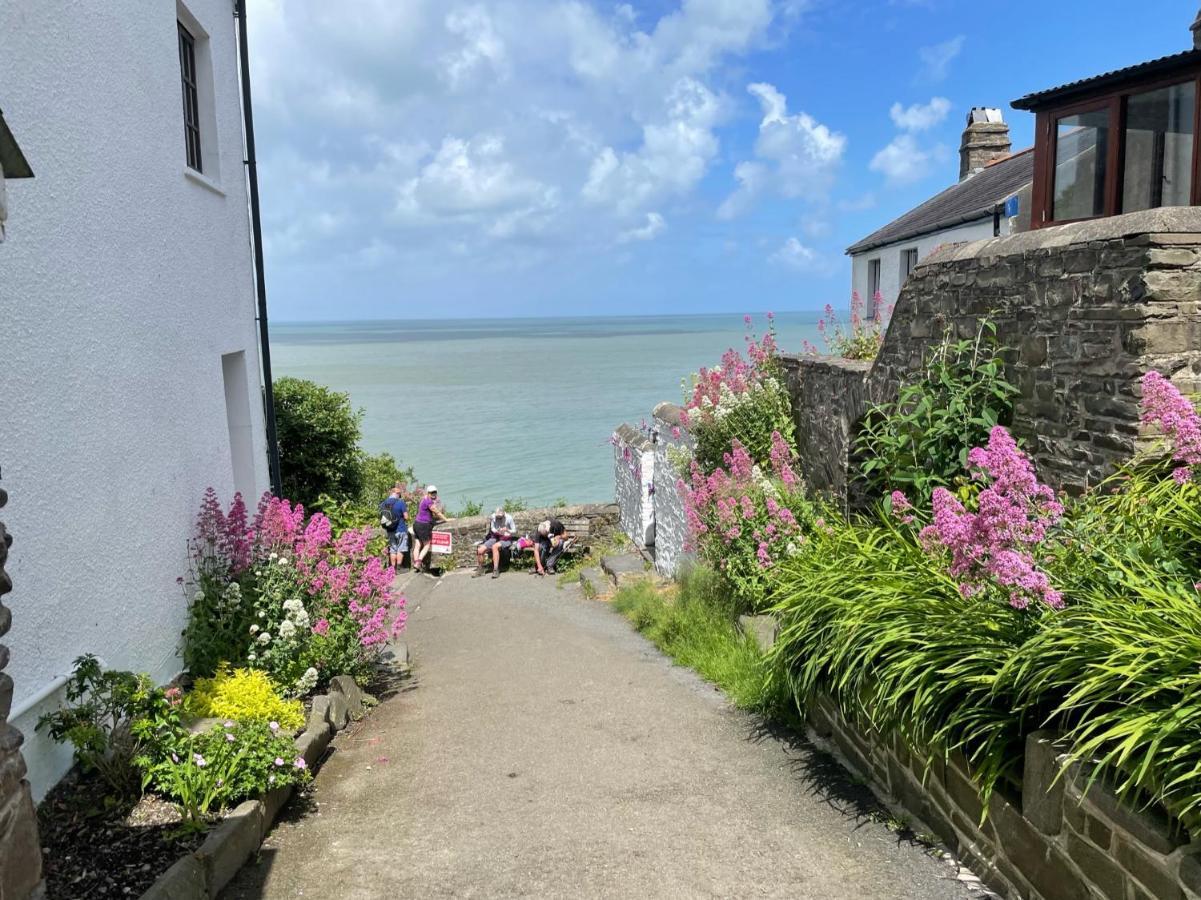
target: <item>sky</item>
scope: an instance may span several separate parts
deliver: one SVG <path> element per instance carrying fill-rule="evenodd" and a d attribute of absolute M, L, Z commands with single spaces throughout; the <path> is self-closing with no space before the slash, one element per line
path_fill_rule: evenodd
<path fill-rule="evenodd" d="M 959 139 L 971 106 L 999 106 L 1011 128 L 1015 150 L 1031 146 L 1033 118 L 1008 106 L 1023 94 L 1189 48 L 1198 0 L 1145 0 L 1136 14 L 1130 0 L 1014 0 L 985 4 L 964 0 L 523 0 L 249 0 L 249 26 L 269 300 L 274 319 L 288 321 L 813 310 L 849 302 L 850 265 L 844 248 L 957 180 Z"/>

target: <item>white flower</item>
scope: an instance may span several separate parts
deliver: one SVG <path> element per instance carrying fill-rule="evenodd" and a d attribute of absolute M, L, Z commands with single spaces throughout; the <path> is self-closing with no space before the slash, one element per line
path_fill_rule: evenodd
<path fill-rule="evenodd" d="M 255 652 L 250 652 L 247 657 L 249 661 L 254 662 L 257 658 L 257 654 L 253 653 Z"/>
<path fill-rule="evenodd" d="M 281 639 L 287 640 L 294 636 L 296 628 L 292 621 L 286 619 L 279 625 L 279 635 Z"/>
<path fill-rule="evenodd" d="M 252 624 L 249 630 L 251 634 L 256 634 L 260 629 L 257 624 Z"/>
<path fill-rule="evenodd" d="M 289 558 L 285 556 L 279 558 L 278 565 L 285 566 L 289 565 Z"/>
<path fill-rule="evenodd" d="M 266 615 L 265 611 L 261 611 L 257 614 L 259 618 L 264 618 L 267 616 Z"/>
<path fill-rule="evenodd" d="M 278 554 L 273 551 L 269 554 L 269 558 L 273 560 L 278 558 Z"/>
<path fill-rule="evenodd" d="M 272 637 L 269 632 L 263 631 L 258 637 L 258 643 L 265 645 L 271 641 Z"/>

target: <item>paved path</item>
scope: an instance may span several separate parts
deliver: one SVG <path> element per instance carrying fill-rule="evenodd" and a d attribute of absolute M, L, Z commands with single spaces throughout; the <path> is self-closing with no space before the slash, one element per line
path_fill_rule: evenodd
<path fill-rule="evenodd" d="M 666 660 L 609 607 L 521 572 L 493 580 L 452 575 L 437 583 L 425 576 L 408 584 L 414 679 L 358 727 L 341 735 L 317 779 L 316 809 L 294 812 L 268 837 L 259 862 L 245 869 L 223 896 L 229 898 L 560 897 L 785 897 L 818 900 L 964 900 L 972 895 L 952 866 L 862 815 L 855 802 L 841 797 L 828 758 L 758 732 L 752 719 L 732 709 L 713 688 Z"/>

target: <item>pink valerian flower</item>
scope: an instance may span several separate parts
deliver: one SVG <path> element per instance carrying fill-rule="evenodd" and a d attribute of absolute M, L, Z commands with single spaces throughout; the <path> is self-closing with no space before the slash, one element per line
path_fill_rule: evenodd
<path fill-rule="evenodd" d="M 913 506 L 904 493 L 898 490 L 894 490 L 890 495 L 892 515 L 904 524 L 911 524 L 916 520 L 912 513 Z"/>
<path fill-rule="evenodd" d="M 932 496 L 932 523 L 920 531 L 920 540 L 929 549 L 941 547 L 951 552 L 950 575 L 961 579 L 960 593 L 971 597 L 992 582 L 1009 591 L 1010 604 L 1021 610 L 1035 599 L 1055 609 L 1063 607 L 1062 594 L 1052 588 L 1046 575 L 1036 565 L 1032 551 L 1047 538 L 1050 529 L 1062 518 L 1063 508 L 1050 488 L 1038 482 L 1031 464 L 1003 426 L 993 427 L 986 447 L 972 448 L 967 459 L 973 476 L 989 484 L 978 495 L 976 512 L 968 511 L 950 491 L 938 487 Z"/>
<path fill-rule="evenodd" d="M 801 482 L 792 468 L 792 462 L 796 459 L 796 455 L 792 448 L 778 431 L 773 431 L 771 437 L 770 459 L 773 472 L 788 488 L 794 488 Z"/>
<path fill-rule="evenodd" d="M 319 618 L 312 628 L 313 633 L 323 637 L 329 633 L 330 624 L 328 620 L 324 618 Z"/>
<path fill-rule="evenodd" d="M 757 549 L 756 554 L 760 567 L 765 569 L 771 567 L 772 561 L 767 542 L 760 542 Z"/>
<path fill-rule="evenodd" d="M 1140 379 L 1143 393 L 1140 420 L 1143 424 L 1157 426 L 1167 438 L 1171 446 L 1173 461 L 1184 463 L 1172 472 L 1175 481 L 1180 484 L 1191 480 L 1193 467 L 1201 463 L 1201 419 L 1192 404 L 1170 381 L 1157 371 L 1149 371 Z"/>

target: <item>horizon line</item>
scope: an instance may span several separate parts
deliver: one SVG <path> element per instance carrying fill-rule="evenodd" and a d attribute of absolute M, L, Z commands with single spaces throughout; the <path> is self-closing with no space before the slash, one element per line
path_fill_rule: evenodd
<path fill-rule="evenodd" d="M 285 325 L 376 323 L 400 323 L 459 322 L 467 321 L 484 322 L 499 322 L 517 320 L 564 321 L 669 318 L 714 318 L 737 317 L 740 321 L 748 314 L 754 319 L 765 318 L 770 311 L 774 316 L 801 314 L 820 315 L 822 309 L 778 309 L 748 312 L 662 313 L 633 313 L 598 315 L 560 315 L 550 316 L 535 314 L 496 316 L 453 316 L 398 318 L 273 319 L 272 324 Z"/>

